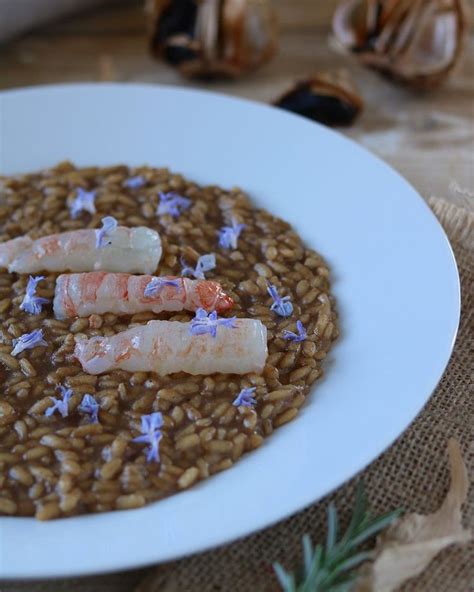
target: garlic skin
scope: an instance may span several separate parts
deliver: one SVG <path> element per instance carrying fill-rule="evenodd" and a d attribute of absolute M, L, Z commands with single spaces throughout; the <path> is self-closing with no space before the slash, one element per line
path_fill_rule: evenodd
<path fill-rule="evenodd" d="M 465 0 L 344 0 L 336 10 L 333 20 L 333 32 L 340 46 L 354 54 L 361 63 L 380 71 L 402 83 L 419 88 L 429 88 L 441 84 L 453 70 L 461 57 L 468 28 L 468 13 Z"/>
<path fill-rule="evenodd" d="M 150 41 L 152 53 L 177 68 L 185 76 L 206 78 L 223 77 L 237 77 L 244 73 L 255 69 L 269 60 L 276 52 L 278 32 L 275 13 L 270 0 L 149 0 L 146 8 L 151 20 Z"/>

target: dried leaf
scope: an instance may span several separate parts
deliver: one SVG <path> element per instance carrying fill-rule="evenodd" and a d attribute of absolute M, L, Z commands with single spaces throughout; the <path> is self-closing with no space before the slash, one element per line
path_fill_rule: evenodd
<path fill-rule="evenodd" d="M 409 579 L 421 574 L 431 561 L 441 550 L 455 543 L 466 543 L 472 538 L 471 532 L 462 527 L 461 507 L 466 498 L 469 485 L 466 468 L 462 458 L 458 442 L 452 439 L 448 442 L 448 450 L 451 468 L 451 484 L 448 494 L 439 510 L 426 516 L 415 513 L 408 514 L 393 524 L 380 538 L 377 545 L 374 563 L 367 567 L 356 588 L 357 592 L 392 592 Z"/>

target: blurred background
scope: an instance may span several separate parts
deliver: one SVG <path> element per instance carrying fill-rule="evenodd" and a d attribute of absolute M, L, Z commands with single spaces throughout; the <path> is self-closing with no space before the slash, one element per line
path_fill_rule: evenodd
<path fill-rule="evenodd" d="M 212 21 L 212 13 L 219 0 L 201 0 L 198 27 L 212 54 L 212 26 L 218 27 L 219 42 L 242 43 L 231 13 L 243 11 L 247 37 L 244 57 L 229 76 L 196 77 L 196 70 L 182 68 L 183 53 L 196 51 L 195 41 L 175 34 L 172 41 L 180 46 L 170 48 L 169 37 L 177 18 L 185 21 L 194 0 L 150 0 L 147 5 L 141 0 L 0 0 L 0 89 L 42 84 L 87 81 L 103 81 L 157 83 L 198 87 L 270 103 L 289 93 L 296 81 L 308 81 L 300 94 L 284 101 L 286 107 L 300 108 L 305 101 L 318 99 L 317 107 L 332 110 L 336 101 L 343 102 L 346 126 L 340 129 L 392 164 L 426 196 L 441 193 L 455 200 L 465 200 L 473 190 L 474 118 L 474 33 L 464 13 L 462 34 L 454 28 L 444 31 L 443 49 L 460 50 L 447 69 L 435 77 L 433 88 L 420 84 L 418 55 L 409 55 L 393 80 L 368 67 L 374 45 L 374 32 L 360 30 L 360 21 L 367 18 L 365 2 L 359 2 L 359 12 L 349 18 L 349 29 L 343 32 L 361 47 L 350 47 L 352 41 L 335 40 L 332 21 L 336 9 L 346 3 L 335 0 L 226 0 L 230 19 L 227 27 Z M 425 43 L 422 67 L 435 68 L 440 49 Z M 457 19 L 460 3 L 456 0 L 426 1 L 421 3 L 447 7 Z M 341 67 L 348 84 L 339 89 L 325 79 L 339 76 Z M 262 60 L 251 60 L 274 42 L 278 45 L 276 52 L 269 51 Z M 412 13 L 414 32 L 423 26 L 422 14 Z M 278 20 L 278 30 L 273 30 L 273 12 Z M 417 2 L 399 0 L 406 6 L 421 4 Z M 169 15 L 171 4 L 179 11 Z M 378 31 L 380 41 L 387 32 Z M 377 5 L 397 4 L 391 0 Z M 471 0 L 465 4 L 472 10 Z"/>

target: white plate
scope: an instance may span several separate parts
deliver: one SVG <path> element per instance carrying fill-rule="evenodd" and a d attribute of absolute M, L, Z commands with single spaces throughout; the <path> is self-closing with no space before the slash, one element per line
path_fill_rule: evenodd
<path fill-rule="evenodd" d="M 122 569 L 172 559 L 231 541 L 296 512 L 343 483 L 377 457 L 413 420 L 437 385 L 450 356 L 458 327 L 460 296 L 457 269 L 449 243 L 438 222 L 414 189 L 388 166 L 347 139 L 323 127 L 271 107 L 209 93 L 145 85 L 71 85 L 15 91 L 0 94 L 0 170 L 5 173 L 18 173 L 49 166 L 68 157 L 79 165 L 120 163 L 166 165 L 200 182 L 244 187 L 259 204 L 291 222 L 307 242 L 326 257 L 333 271 L 333 284 L 340 314 L 341 338 L 326 365 L 327 377 L 319 383 L 297 419 L 276 432 L 261 449 L 243 458 L 236 466 L 190 490 L 139 510 L 93 515 L 43 523 L 21 518 L 0 518 L 0 577 L 17 578 L 62 576 Z"/>

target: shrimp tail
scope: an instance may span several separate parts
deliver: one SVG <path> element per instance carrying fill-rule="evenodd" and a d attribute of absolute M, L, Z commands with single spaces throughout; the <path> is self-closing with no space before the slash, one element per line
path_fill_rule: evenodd
<path fill-rule="evenodd" d="M 232 309 L 234 305 L 234 300 L 228 295 L 223 292 L 221 294 L 220 293 L 216 302 L 215 310 L 218 312 L 223 312 Z"/>
<path fill-rule="evenodd" d="M 222 287 L 219 283 L 212 281 L 199 281 L 193 282 L 194 290 L 194 309 L 203 308 L 208 311 L 216 310 L 218 312 L 223 312 L 232 308 L 234 304 L 234 300 L 228 295 L 224 291 Z"/>
<path fill-rule="evenodd" d="M 52 271 L 57 272 L 68 271 L 83 272 L 97 270 L 115 272 L 154 273 L 160 261 L 162 251 L 160 235 L 155 231 L 146 227 L 137 227 L 129 228 L 119 226 L 110 232 L 108 243 L 97 245 L 96 229 L 83 229 L 45 236 L 35 240 L 25 236 L 0 244 L 0 267 L 7 267 L 10 272 L 23 273 L 36 273 L 42 271 Z"/>
<path fill-rule="evenodd" d="M 33 243 L 32 239 L 26 236 L 22 236 L 5 242 L 0 244 L 0 268 L 6 268 L 11 271 L 10 267 L 13 261 L 25 250 L 29 249 Z"/>
<path fill-rule="evenodd" d="M 194 311 L 201 307 L 210 312 L 214 310 L 221 312 L 233 307 L 233 299 L 225 293 L 218 282 L 170 277 L 158 278 L 148 275 L 134 275 L 123 273 L 90 272 L 86 273 L 60 275 L 57 280 L 54 301 L 54 311 L 56 318 L 63 319 L 76 316 L 86 317 L 92 314 L 103 314 L 108 312 L 119 315 L 130 315 L 141 312 L 150 311 L 156 313 L 186 310 Z M 158 282 L 156 291 L 148 291 L 149 285 Z M 158 286 L 161 279 L 162 287 Z"/>
<path fill-rule="evenodd" d="M 267 346 L 267 329 L 260 321 L 253 319 L 237 319 L 232 327 L 220 327 L 215 335 L 205 334 L 194 334 L 190 329 L 192 324 L 173 321 L 151 321 L 145 325 L 140 325 L 109 337 L 96 337 L 80 340 L 76 343 L 75 354 L 85 372 L 95 375 L 115 369 L 122 369 L 130 372 L 141 371 L 147 372 L 152 371 L 162 375 L 184 372 L 194 375 L 204 375 L 218 372 L 232 374 L 262 373 L 268 353 Z"/>

